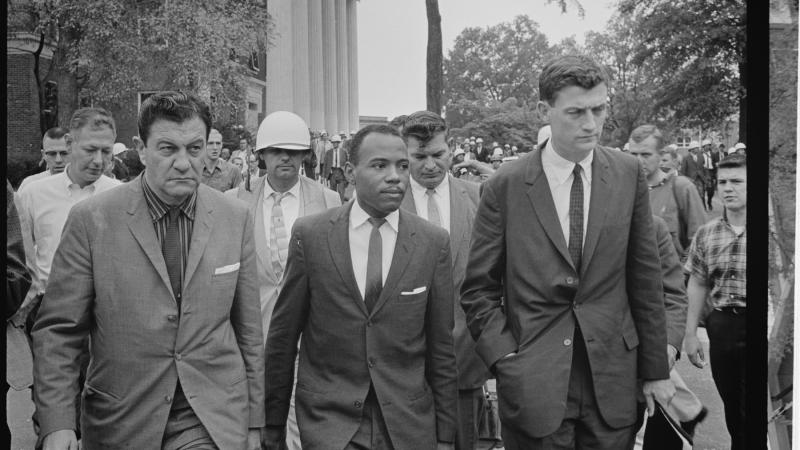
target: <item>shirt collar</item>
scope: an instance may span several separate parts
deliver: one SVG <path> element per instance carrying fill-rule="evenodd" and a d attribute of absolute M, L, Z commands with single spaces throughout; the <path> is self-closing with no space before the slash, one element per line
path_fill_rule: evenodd
<path fill-rule="evenodd" d="M 357 199 L 353 199 L 353 205 L 350 212 L 350 225 L 351 229 L 357 229 L 366 223 L 370 217 L 368 213 L 361 208 Z M 398 231 L 399 219 L 399 210 L 395 210 L 385 217 L 387 224 L 396 232 Z"/>
<path fill-rule="evenodd" d="M 273 193 L 278 192 L 273 189 L 269 183 L 268 176 L 264 181 L 264 200 L 266 201 Z M 300 196 L 300 181 L 298 176 L 298 181 L 286 192 L 294 197 L 299 198 Z"/>
<path fill-rule="evenodd" d="M 155 222 L 161 219 L 171 208 L 171 207 L 160 199 L 157 195 L 149 186 L 143 173 L 141 177 L 143 190 L 149 213 L 153 221 Z M 178 207 L 190 220 L 194 220 L 195 216 L 197 191 L 196 190 Z"/>
<path fill-rule="evenodd" d="M 564 158 L 557 153 L 552 146 L 552 139 L 549 139 L 542 153 L 542 165 L 551 170 L 545 172 L 549 179 L 557 185 L 563 184 L 569 177 L 573 170 L 575 163 Z M 591 167 L 595 150 L 592 150 L 589 155 L 578 163 L 582 168 L 587 179 L 591 184 Z"/>
<path fill-rule="evenodd" d="M 420 183 L 416 182 L 413 177 L 409 177 L 412 190 L 417 193 L 421 194 L 425 194 L 428 188 L 424 187 Z M 442 181 L 433 189 L 437 194 L 442 195 L 445 188 L 444 184 L 449 182 L 448 178 L 450 177 L 447 173 Z"/>
<path fill-rule="evenodd" d="M 69 167 L 69 163 L 62 172 L 53 176 L 62 176 L 62 180 L 63 184 L 68 191 L 74 188 L 75 189 L 80 190 L 84 189 L 93 192 L 95 191 L 97 186 L 104 178 L 109 178 L 102 174 L 97 180 L 82 188 L 75 182 L 69 177 L 67 170 Z"/>
<path fill-rule="evenodd" d="M 211 173 L 216 169 L 223 171 L 226 161 L 221 158 L 219 158 L 213 163 L 207 160 L 204 160 L 204 169 Z M 214 164 L 213 169 L 211 165 L 211 164 Z"/>

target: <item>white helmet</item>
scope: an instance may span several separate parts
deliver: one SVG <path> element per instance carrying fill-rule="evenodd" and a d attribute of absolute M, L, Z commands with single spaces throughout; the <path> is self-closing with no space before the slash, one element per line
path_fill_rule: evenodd
<path fill-rule="evenodd" d="M 310 149 L 310 138 L 308 126 L 304 120 L 296 114 L 286 111 L 277 111 L 270 114 L 263 119 L 257 131 L 255 151 L 260 151 L 270 147 L 275 147 L 290 150 L 302 151 Z"/>

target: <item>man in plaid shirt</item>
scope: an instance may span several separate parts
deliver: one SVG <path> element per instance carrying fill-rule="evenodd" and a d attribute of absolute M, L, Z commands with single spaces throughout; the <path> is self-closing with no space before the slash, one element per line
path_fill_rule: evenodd
<path fill-rule="evenodd" d="M 706 329 L 710 340 L 709 350 L 712 374 L 717 388 L 724 404 L 726 424 L 731 437 L 732 450 L 744 449 L 746 440 L 745 403 L 746 321 L 746 209 L 747 184 L 746 161 L 744 156 L 734 154 L 723 159 L 718 166 L 717 187 L 725 208 L 723 216 L 709 222 L 698 230 L 692 243 L 684 269 L 690 276 L 687 289 L 689 305 L 683 346 L 686 353 L 694 365 L 701 368 L 705 365 L 705 357 L 697 336 L 697 327 L 704 304 L 708 301 L 713 308 L 705 318 Z"/>

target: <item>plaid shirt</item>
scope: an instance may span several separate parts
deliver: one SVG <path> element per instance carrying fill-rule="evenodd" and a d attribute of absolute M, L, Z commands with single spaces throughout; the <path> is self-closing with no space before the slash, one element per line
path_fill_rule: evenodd
<path fill-rule="evenodd" d="M 714 308 L 729 307 L 746 307 L 746 229 L 738 237 L 724 216 L 713 220 L 702 226 L 698 231 L 690 247 L 688 257 L 684 267 L 685 271 L 710 288 L 709 298 Z"/>

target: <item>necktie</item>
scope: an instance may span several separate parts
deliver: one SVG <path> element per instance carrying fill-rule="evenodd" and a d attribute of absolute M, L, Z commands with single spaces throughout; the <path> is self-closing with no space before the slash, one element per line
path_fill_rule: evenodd
<path fill-rule="evenodd" d="M 427 189 L 426 194 L 428 197 L 428 220 L 432 223 L 438 226 L 441 226 L 441 218 L 438 206 L 435 197 L 434 198 L 435 190 L 433 189 Z"/>
<path fill-rule="evenodd" d="M 379 229 L 385 222 L 385 218 L 369 218 L 368 220 L 373 227 L 371 232 L 369 241 L 366 280 L 364 300 L 368 311 L 371 312 L 380 295 L 382 288 L 382 240 Z"/>
<path fill-rule="evenodd" d="M 573 171 L 573 181 L 570 193 L 569 220 L 569 235 L 568 246 L 570 255 L 576 269 L 579 273 L 581 263 L 583 232 L 583 185 L 581 175 L 581 165 L 575 164 Z"/>
<path fill-rule="evenodd" d="M 179 207 L 175 207 L 168 210 L 167 225 L 162 252 L 167 268 L 173 293 L 178 304 L 180 304 L 181 296 L 181 279 L 182 275 L 181 270 L 181 250 L 178 224 L 180 211 Z"/>
<path fill-rule="evenodd" d="M 278 277 L 282 277 L 288 255 L 288 240 L 281 203 L 282 199 L 288 195 L 288 192 L 280 193 L 274 191 L 271 195 L 273 198 L 273 203 L 271 215 L 270 243 L 271 257 L 273 268 Z"/>
<path fill-rule="evenodd" d="M 334 148 L 333 153 L 334 151 L 334 162 L 333 167 L 339 167 L 339 152 L 337 148 Z"/>

